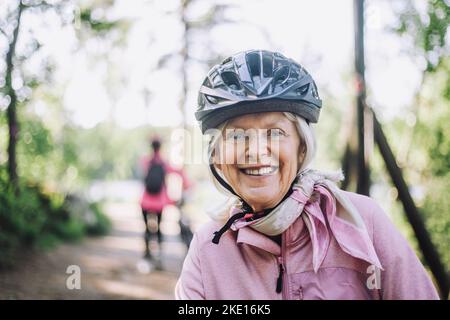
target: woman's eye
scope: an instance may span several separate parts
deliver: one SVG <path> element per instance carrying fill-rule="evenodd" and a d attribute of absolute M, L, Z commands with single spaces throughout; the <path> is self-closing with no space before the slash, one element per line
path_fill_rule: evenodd
<path fill-rule="evenodd" d="M 268 136 L 271 138 L 278 138 L 284 135 L 284 132 L 280 129 L 269 129 L 268 132 Z"/>
<path fill-rule="evenodd" d="M 232 133 L 228 136 L 229 141 L 230 140 L 235 141 L 244 141 L 246 137 L 245 133 L 241 132 L 234 132 Z"/>

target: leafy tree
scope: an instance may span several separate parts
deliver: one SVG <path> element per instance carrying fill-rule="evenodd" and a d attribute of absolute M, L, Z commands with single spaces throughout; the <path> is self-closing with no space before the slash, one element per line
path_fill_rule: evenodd
<path fill-rule="evenodd" d="M 402 162 L 405 167 L 406 172 L 416 185 L 423 186 L 424 193 L 419 202 L 422 207 L 427 226 L 431 233 L 432 238 L 447 266 L 450 271 L 450 206 L 447 194 L 450 187 L 450 122 L 450 64 L 449 51 L 450 47 L 448 29 L 450 22 L 448 1 L 442 0 L 432 0 L 427 3 L 426 12 L 422 12 L 415 7 L 413 1 L 404 1 L 402 6 L 398 8 L 399 20 L 398 25 L 392 29 L 406 39 L 410 39 L 410 55 L 418 61 L 424 61 L 422 82 L 416 94 L 415 104 L 412 108 L 412 128 L 403 121 L 397 121 L 391 127 L 392 131 L 403 131 L 403 135 L 411 135 Z"/>

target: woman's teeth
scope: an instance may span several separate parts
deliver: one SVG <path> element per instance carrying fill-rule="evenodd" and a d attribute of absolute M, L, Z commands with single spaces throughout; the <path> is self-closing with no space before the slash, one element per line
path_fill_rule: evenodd
<path fill-rule="evenodd" d="M 278 167 L 272 166 L 274 167 L 264 167 L 257 169 L 245 169 L 241 170 L 246 174 L 249 175 L 253 175 L 257 176 L 262 175 L 269 175 L 273 173 L 277 170 Z"/>

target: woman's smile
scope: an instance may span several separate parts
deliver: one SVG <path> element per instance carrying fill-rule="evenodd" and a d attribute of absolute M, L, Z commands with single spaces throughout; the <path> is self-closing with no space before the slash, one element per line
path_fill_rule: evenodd
<path fill-rule="evenodd" d="M 238 170 L 245 175 L 256 177 L 264 177 L 271 176 L 277 173 L 278 173 L 279 166 L 257 166 L 253 167 L 248 167 L 244 168 L 238 167 Z"/>

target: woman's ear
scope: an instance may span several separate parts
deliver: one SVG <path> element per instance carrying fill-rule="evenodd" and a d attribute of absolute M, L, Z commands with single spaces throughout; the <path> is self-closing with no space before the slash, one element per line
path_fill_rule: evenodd
<path fill-rule="evenodd" d="M 306 146 L 302 141 L 301 144 L 299 148 L 299 157 L 303 163 L 303 161 L 306 155 Z"/>
<path fill-rule="evenodd" d="M 302 141 L 299 148 L 299 165 L 298 169 L 302 166 L 306 156 L 306 146 Z"/>

